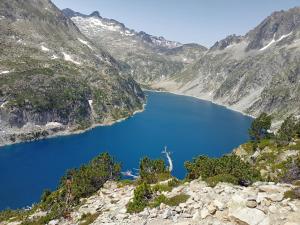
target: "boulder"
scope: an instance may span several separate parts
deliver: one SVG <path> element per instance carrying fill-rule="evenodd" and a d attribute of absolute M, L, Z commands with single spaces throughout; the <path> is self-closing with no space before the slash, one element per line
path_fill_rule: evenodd
<path fill-rule="evenodd" d="M 200 213 L 201 218 L 204 219 L 210 215 L 209 211 L 206 207 L 202 209 Z"/>
<path fill-rule="evenodd" d="M 257 207 L 257 203 L 256 200 L 252 199 L 248 199 L 250 200 L 247 200 L 246 205 L 247 207 L 252 208 L 256 208 Z"/>
<path fill-rule="evenodd" d="M 242 224 L 249 225 L 260 225 L 265 220 L 264 225 L 267 225 L 266 220 L 267 217 L 266 216 L 263 212 L 257 209 L 247 208 L 238 208 L 234 210 L 229 212 L 229 215 L 232 221 Z"/>

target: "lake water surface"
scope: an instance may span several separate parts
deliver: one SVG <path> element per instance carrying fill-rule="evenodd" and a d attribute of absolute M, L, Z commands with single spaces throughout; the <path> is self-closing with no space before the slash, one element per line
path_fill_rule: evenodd
<path fill-rule="evenodd" d="M 166 144 L 171 152 L 174 165 L 173 175 L 181 178 L 185 177 L 184 161 L 189 160 L 198 155 L 206 155 L 217 157 L 229 152 L 234 148 L 248 139 L 247 131 L 252 120 L 251 118 L 217 105 L 190 97 L 181 96 L 165 93 L 147 92 L 148 102 L 145 111 L 112 126 L 98 127 L 81 134 L 53 138 L 27 143 L 18 144 L 0 148 L 0 209 L 24 207 L 38 201 L 41 194 L 45 188 L 55 189 L 61 177 L 67 169 L 79 166 L 87 162 L 103 151 L 107 151 L 122 163 L 123 170 L 138 168 L 139 160 L 144 156 L 155 158 L 164 157 L 161 152 Z"/>

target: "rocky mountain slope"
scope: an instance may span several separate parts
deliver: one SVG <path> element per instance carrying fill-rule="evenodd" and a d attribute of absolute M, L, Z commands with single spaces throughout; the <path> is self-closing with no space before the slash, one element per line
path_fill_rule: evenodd
<path fill-rule="evenodd" d="M 85 37 L 71 20 L 67 17 L 49 0 L 20 0 L 5 0 L 0 2 L 0 144 L 12 143 L 17 141 L 34 139 L 65 130 L 73 130 L 86 128 L 96 123 L 106 123 L 130 115 L 136 110 L 141 109 L 144 101 L 143 92 L 131 77 L 120 70 L 122 66 L 108 53 Z"/>
<path fill-rule="evenodd" d="M 287 11 L 274 12 L 260 24 L 244 36 L 231 35 L 215 44 L 201 57 L 194 63 L 186 67 L 183 72 L 180 72 L 170 78 L 157 82 L 152 86 L 155 88 L 193 96 L 212 101 L 239 111 L 256 116 L 262 112 L 266 112 L 273 115 L 276 119 L 280 120 L 289 114 L 293 113 L 296 115 L 300 115 L 300 75 L 299 71 L 300 59 L 300 8 L 294 8 Z"/>
<path fill-rule="evenodd" d="M 190 197 L 186 201 L 176 206 L 169 206 L 162 203 L 157 207 L 151 208 L 145 208 L 142 212 L 133 214 L 127 213 L 126 206 L 133 196 L 133 191 L 135 187 L 131 185 L 121 186 L 115 182 L 108 182 L 94 195 L 88 198 L 82 200 L 80 205 L 72 210 L 68 218 L 63 218 L 50 221 L 48 224 L 54 225 L 59 224 L 65 225 L 70 224 L 76 224 L 135 225 L 145 224 L 150 225 L 162 224 L 167 225 L 175 224 L 182 225 L 206 225 L 210 224 L 217 225 L 296 225 L 300 224 L 300 200 L 288 198 L 285 193 L 293 189 L 296 190 L 296 186 L 285 184 L 279 184 L 258 182 L 249 187 L 242 187 L 224 183 L 219 184 L 213 188 L 208 186 L 205 182 L 197 180 L 180 185 L 172 190 L 163 192 L 167 197 L 172 197 L 184 194 Z M 28 217 L 34 219 L 45 216 L 45 212 L 38 211 Z M 3 221 L 0 225 L 14 225 L 21 223 L 13 220 L 11 222 L 7 221 Z"/>
<path fill-rule="evenodd" d="M 63 11 L 65 15 L 72 19 L 74 23 L 78 26 L 82 33 L 89 37 L 93 42 L 107 50 L 114 57 L 123 63 L 123 69 L 128 70 L 139 83 L 147 84 L 167 78 L 179 71 L 180 71 L 187 65 L 193 62 L 202 55 L 206 50 L 206 48 L 197 44 L 188 44 L 184 45 L 177 42 L 169 41 L 162 37 L 158 37 L 142 32 L 137 32 L 134 30 L 128 28 L 123 24 L 115 20 L 101 17 L 97 11 L 89 15 L 84 15 L 80 13 L 72 11 L 71 9 L 64 9 Z"/>

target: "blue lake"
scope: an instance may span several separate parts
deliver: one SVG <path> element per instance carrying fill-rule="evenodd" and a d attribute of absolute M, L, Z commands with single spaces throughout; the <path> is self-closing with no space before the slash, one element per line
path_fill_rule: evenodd
<path fill-rule="evenodd" d="M 123 171 L 129 169 L 138 168 L 139 160 L 146 155 L 154 158 L 165 157 L 161 152 L 166 144 L 171 152 L 174 165 L 173 175 L 181 178 L 185 177 L 184 161 L 189 160 L 198 155 L 208 155 L 214 157 L 218 157 L 229 152 L 234 148 L 248 139 L 247 131 L 250 126 L 251 118 L 217 105 L 190 97 L 181 96 L 165 93 L 147 92 L 148 98 L 146 110 L 124 121 L 111 126 L 96 128 L 81 134 L 53 138 L 27 143 L 18 144 L 0 148 L 0 209 L 24 207 L 38 201 L 41 194 L 45 188 L 55 189 L 61 177 L 67 169 L 77 167 L 87 162 L 100 153 L 106 151 L 112 154 L 118 161 L 122 162 Z"/>

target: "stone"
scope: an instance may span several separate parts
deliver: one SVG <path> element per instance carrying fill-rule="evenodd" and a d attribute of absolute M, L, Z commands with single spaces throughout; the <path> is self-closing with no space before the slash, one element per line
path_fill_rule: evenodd
<path fill-rule="evenodd" d="M 296 205 L 290 202 L 289 201 L 288 206 L 290 206 L 291 210 L 295 212 L 299 210 L 298 209 Z"/>
<path fill-rule="evenodd" d="M 272 194 L 267 197 L 267 199 L 269 199 L 274 202 L 279 202 L 283 200 L 284 196 L 282 193 L 278 193 L 276 194 Z"/>
<path fill-rule="evenodd" d="M 175 211 L 178 213 L 182 212 L 182 211 L 181 207 L 177 206 L 176 205 Z"/>
<path fill-rule="evenodd" d="M 213 215 L 214 214 L 216 214 L 214 213 L 218 210 L 217 209 L 214 205 L 208 205 L 207 210 L 208 208 L 209 213 Z"/>
<path fill-rule="evenodd" d="M 262 185 L 258 187 L 260 189 L 258 190 L 262 192 L 273 193 L 281 193 L 285 192 L 285 190 L 286 188 L 281 187 L 277 185 Z"/>
<path fill-rule="evenodd" d="M 159 207 L 160 210 L 162 210 L 166 208 L 166 204 L 162 203 L 161 203 Z"/>
<path fill-rule="evenodd" d="M 193 220 L 197 221 L 201 219 L 201 216 L 198 210 L 194 213 L 194 214 L 192 218 Z"/>
<path fill-rule="evenodd" d="M 256 208 L 257 207 L 257 203 L 256 200 L 252 199 L 248 200 L 247 199 L 246 205 L 247 207 L 252 208 Z"/>
<path fill-rule="evenodd" d="M 180 209 L 181 207 L 182 209 L 187 207 L 187 204 L 185 203 L 180 203 L 179 205 Z"/>
<path fill-rule="evenodd" d="M 275 214 L 277 211 L 277 207 L 275 205 L 271 205 L 269 208 L 269 211 L 273 214 Z"/>
<path fill-rule="evenodd" d="M 226 207 L 224 203 L 216 199 L 213 201 L 214 206 L 218 209 L 218 210 L 223 211 Z"/>
<path fill-rule="evenodd" d="M 203 204 L 201 203 L 195 203 L 193 206 L 194 209 L 197 209 L 202 208 Z"/>
<path fill-rule="evenodd" d="M 201 218 L 204 219 L 210 215 L 209 211 L 206 207 L 202 209 L 200 213 Z"/>
<path fill-rule="evenodd" d="M 58 225 L 59 224 L 59 220 L 55 219 L 57 220 L 52 220 L 47 224 L 50 225 Z"/>
<path fill-rule="evenodd" d="M 257 225 L 264 221 L 266 219 L 266 215 L 261 211 L 257 209 L 247 208 L 237 208 L 229 213 L 230 219 L 236 222 L 243 223 L 244 223 L 248 225 Z"/>
<path fill-rule="evenodd" d="M 171 215 L 171 210 L 170 209 L 167 209 L 163 212 L 162 217 L 164 219 L 168 219 L 172 214 Z"/>

